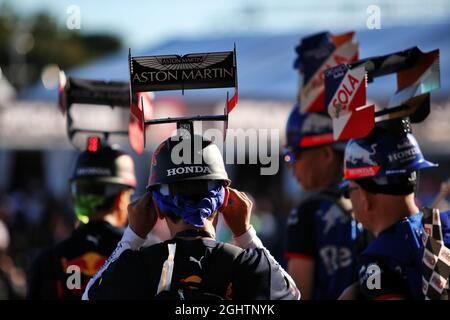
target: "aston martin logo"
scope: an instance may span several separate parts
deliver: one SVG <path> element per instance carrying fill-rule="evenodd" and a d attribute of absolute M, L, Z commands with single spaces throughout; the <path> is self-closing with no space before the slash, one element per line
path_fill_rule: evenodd
<path fill-rule="evenodd" d="M 220 52 L 195 53 L 184 55 L 164 55 L 152 56 L 130 57 L 130 77 L 132 86 L 135 90 L 142 91 L 153 91 L 185 89 L 216 88 L 236 87 L 236 70 L 235 55 L 234 51 Z"/>
<path fill-rule="evenodd" d="M 216 52 L 214 53 L 190 54 L 182 56 L 178 55 L 155 56 L 147 57 L 135 57 L 132 59 L 139 64 L 146 67 L 163 71 L 164 70 L 177 70 L 200 69 L 207 68 L 215 64 L 222 62 L 232 53 L 230 52 Z"/>

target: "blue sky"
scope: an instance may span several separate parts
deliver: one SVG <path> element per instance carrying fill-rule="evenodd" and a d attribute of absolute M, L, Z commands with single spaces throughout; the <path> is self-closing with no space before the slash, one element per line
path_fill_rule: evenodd
<path fill-rule="evenodd" d="M 154 0 L 37 0 L 0 0 L 0 4 L 7 1 L 25 16 L 36 10 L 47 10 L 64 26 L 69 15 L 66 9 L 72 5 L 79 6 L 81 14 L 81 32 L 108 31 L 118 34 L 123 38 L 125 46 L 140 47 L 158 43 L 172 38 L 185 37 L 200 37 L 206 35 L 261 32 L 268 33 L 276 33 L 295 32 L 301 30 L 318 30 L 322 29 L 343 30 L 365 28 L 368 15 L 366 11 L 368 6 L 373 4 L 378 5 L 381 11 L 381 21 L 382 27 L 423 23 L 428 24 L 450 19 L 450 0 L 379 0 L 323 0 L 319 1 L 287 0 L 249 0 L 245 1 L 231 0 L 193 0 L 189 1 L 175 0 L 158 1 Z"/>

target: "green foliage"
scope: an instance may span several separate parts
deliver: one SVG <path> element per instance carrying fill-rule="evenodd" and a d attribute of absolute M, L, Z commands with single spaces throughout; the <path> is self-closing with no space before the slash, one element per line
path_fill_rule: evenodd
<path fill-rule="evenodd" d="M 46 12 L 36 12 L 29 16 L 21 16 L 7 3 L 2 3 L 0 7 L 0 67 L 13 86 L 19 89 L 32 84 L 39 80 L 42 69 L 49 64 L 57 64 L 61 69 L 66 69 L 83 64 L 120 49 L 122 45 L 121 41 L 116 35 L 104 33 L 86 34 L 79 30 L 69 30 L 64 24 L 60 25 L 57 20 Z M 28 34 L 29 51 L 25 53 L 18 52 L 16 48 L 19 40 L 24 34 Z"/>

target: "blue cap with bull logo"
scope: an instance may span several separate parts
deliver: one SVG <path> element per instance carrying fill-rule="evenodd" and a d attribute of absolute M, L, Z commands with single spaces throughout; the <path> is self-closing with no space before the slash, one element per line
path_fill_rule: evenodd
<path fill-rule="evenodd" d="M 358 139 L 353 139 L 349 141 L 345 150 L 344 163 L 344 179 L 349 180 L 368 178 L 373 178 L 379 183 L 383 181 L 382 177 L 389 177 L 401 175 L 405 176 L 415 171 L 438 166 L 437 164 L 427 161 L 424 157 L 416 140 L 411 132 L 405 132 L 401 134 L 396 134 L 382 127 L 375 127 L 367 137 Z"/>

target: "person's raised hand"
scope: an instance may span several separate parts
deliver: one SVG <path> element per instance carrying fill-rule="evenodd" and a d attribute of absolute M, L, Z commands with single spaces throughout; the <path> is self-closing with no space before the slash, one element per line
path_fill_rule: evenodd
<path fill-rule="evenodd" d="M 227 187 L 228 197 L 228 201 L 224 207 L 220 211 L 223 216 L 225 222 L 228 226 L 232 232 L 235 237 L 242 235 L 250 229 L 250 221 L 252 208 L 253 204 L 246 194 L 235 189 Z"/>
<path fill-rule="evenodd" d="M 153 200 L 151 192 L 147 192 L 142 196 L 128 205 L 128 213 L 129 225 L 134 232 L 140 237 L 144 239 L 147 237 L 148 233 L 152 230 L 156 223 L 158 218 L 156 207 Z"/>

